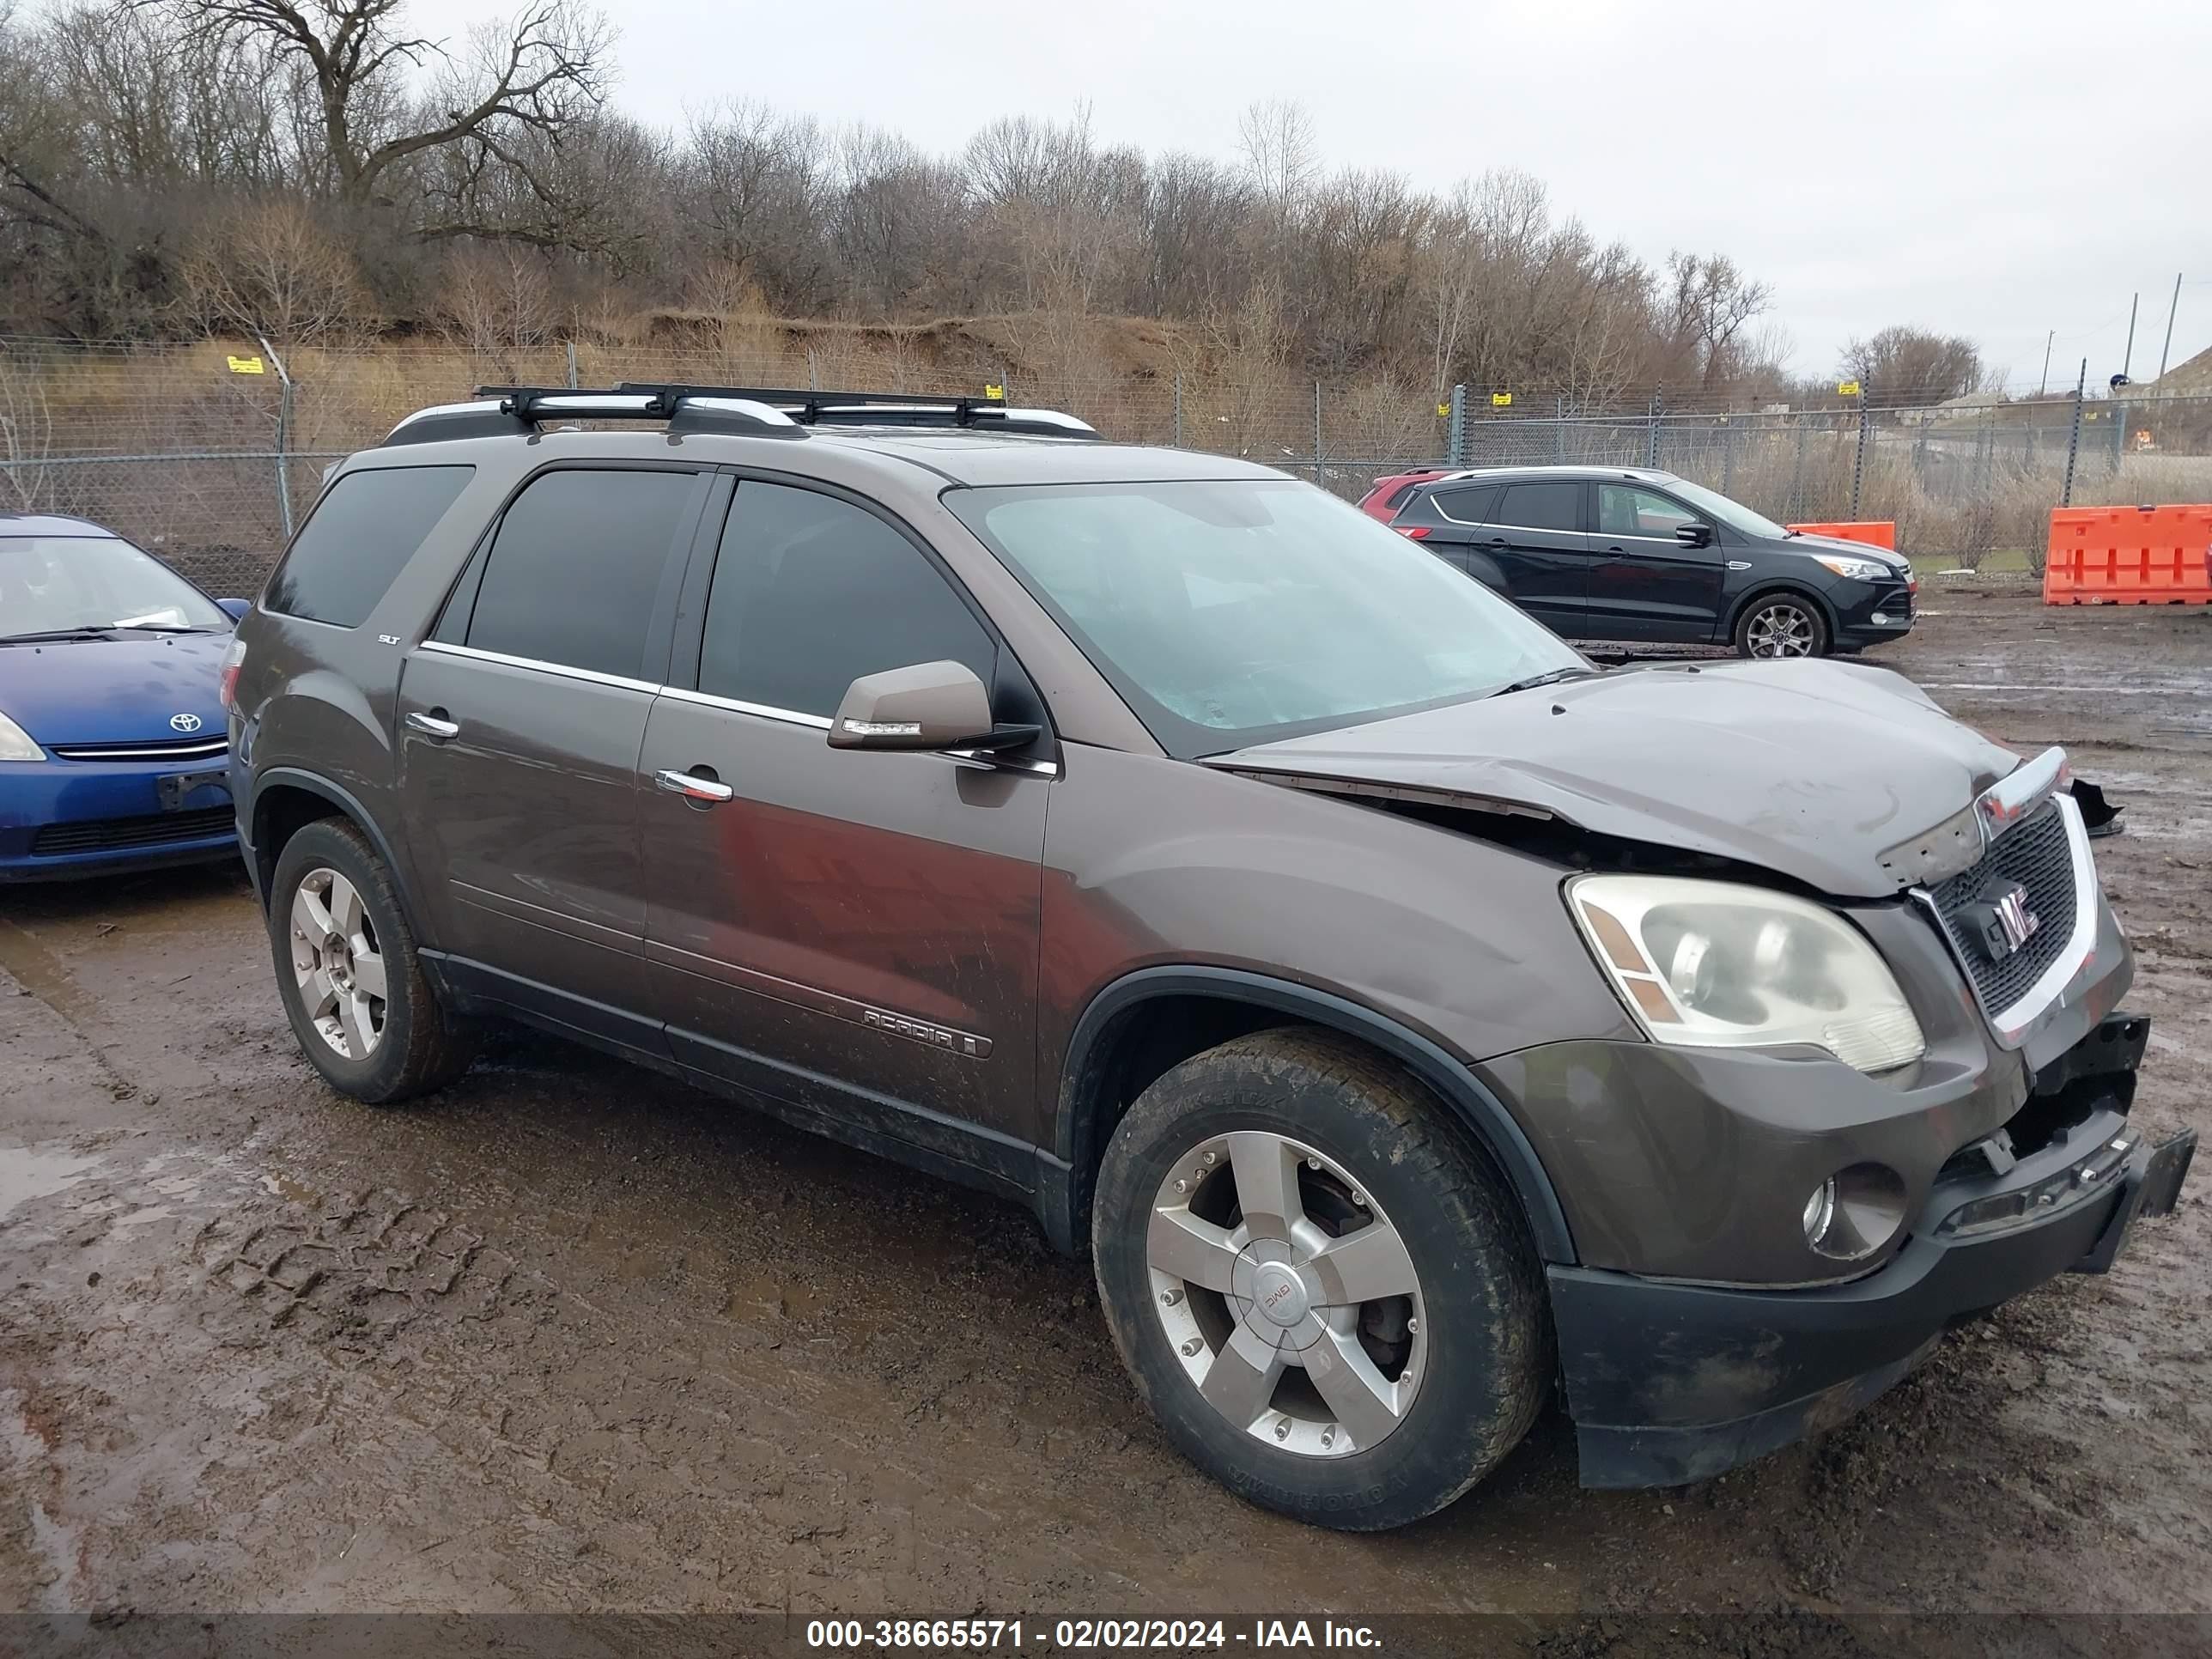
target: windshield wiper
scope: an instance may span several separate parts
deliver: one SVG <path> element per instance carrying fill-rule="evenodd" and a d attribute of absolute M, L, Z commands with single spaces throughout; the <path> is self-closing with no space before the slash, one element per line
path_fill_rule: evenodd
<path fill-rule="evenodd" d="M 100 637 L 112 631 L 110 626 L 87 624 L 57 629 L 32 631 L 0 635 L 0 643 L 54 641 Z"/>
<path fill-rule="evenodd" d="M 1577 665 L 1565 667 L 1512 682 L 1487 695 L 1496 696 L 1518 692 L 1573 678 L 1598 676 L 1606 671 Z"/>
<path fill-rule="evenodd" d="M 125 631 L 149 631 L 164 633 L 204 633 L 216 631 L 208 628 L 187 624 L 143 622 L 125 622 L 111 625 L 116 629 Z"/>

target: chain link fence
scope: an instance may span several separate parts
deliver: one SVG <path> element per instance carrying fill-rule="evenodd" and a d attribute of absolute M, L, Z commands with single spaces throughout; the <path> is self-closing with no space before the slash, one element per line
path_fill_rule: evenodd
<path fill-rule="evenodd" d="M 859 331 L 850 351 L 752 356 L 552 342 L 489 352 L 422 344 L 291 353 L 285 362 L 252 342 L 125 348 L 0 339 L 0 509 L 73 514 L 114 527 L 222 595 L 256 592 L 335 459 L 380 439 L 407 412 L 468 396 L 478 384 L 609 385 L 621 380 L 880 390 L 974 397 L 997 385 L 1012 402 L 1067 409 L 1114 439 L 1231 454 L 1278 467 L 1356 499 L 1380 476 L 1426 467 L 1563 464 L 1658 467 L 1699 482 L 1780 521 L 1895 520 L 1899 544 L 1928 568 L 2038 572 L 2053 506 L 2212 501 L 2212 397 L 1954 400 L 1926 407 L 1875 407 L 1739 409 L 1644 394 L 1628 405 L 1593 406 L 1560 394 L 1516 393 L 1510 407 L 1458 387 L 1443 398 L 1384 376 L 1339 386 L 1298 380 L 1268 361 L 1105 374 L 1030 374 L 992 363 L 925 364 Z"/>

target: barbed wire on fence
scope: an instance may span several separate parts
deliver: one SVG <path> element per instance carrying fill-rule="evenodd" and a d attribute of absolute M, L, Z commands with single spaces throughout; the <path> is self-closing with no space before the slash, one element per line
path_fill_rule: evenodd
<path fill-rule="evenodd" d="M 434 343 L 297 352 L 281 377 L 250 342 L 115 347 L 0 338 L 0 508 L 76 514 L 113 527 L 226 592 L 256 590 L 336 458 L 380 440 L 404 415 L 489 384 L 608 385 L 625 380 L 710 385 L 780 385 L 975 396 L 994 384 L 1014 404 L 1047 404 L 1083 416 L 1110 439 L 1231 454 L 1277 467 L 1354 499 L 1377 477 L 1428 467 L 1563 464 L 1663 469 L 1716 489 L 1781 522 L 1890 519 L 1903 548 L 1972 568 L 1994 557 L 2039 568 L 2049 510 L 2057 504 L 2212 499 L 2212 397 L 1962 398 L 1899 406 L 1890 396 L 1814 407 L 1732 408 L 1651 392 L 1597 402 L 1565 392 L 1431 391 L 1384 376 L 1334 385 L 1299 380 L 1266 361 L 1160 372 L 1034 375 L 990 364 L 946 366 L 872 354 L 700 352 L 564 342 L 485 354 Z"/>

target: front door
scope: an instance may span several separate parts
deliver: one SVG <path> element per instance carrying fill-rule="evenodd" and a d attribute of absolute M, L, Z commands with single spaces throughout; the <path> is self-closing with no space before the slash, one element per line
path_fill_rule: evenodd
<path fill-rule="evenodd" d="M 706 586 L 695 674 L 682 659 L 649 719 L 643 752 L 643 829 L 652 890 L 646 948 L 677 1057 L 742 1085 L 964 1161 L 1024 1167 L 1036 1132 L 1035 1016 L 1043 827 L 1054 768 L 1044 754 L 996 763 L 936 753 L 832 750 L 826 740 L 831 716 L 853 678 L 916 663 L 957 659 L 993 687 L 1000 718 L 1031 723 L 1040 715 L 1020 669 L 939 567 L 903 529 L 852 498 L 783 483 L 748 479 L 738 485 Z"/>
<path fill-rule="evenodd" d="M 1598 511 L 1588 587 L 1588 637 L 1638 641 L 1705 642 L 1712 641 L 1720 617 L 1725 556 L 1717 542 L 1717 529 L 1686 505 L 1654 489 L 1625 483 L 1600 483 L 1596 488 Z M 1708 538 L 1703 546 L 1685 544 L 1675 532 L 1684 525 L 1704 526 Z"/>
<path fill-rule="evenodd" d="M 425 873 L 436 942 L 465 972 L 488 971 L 486 988 L 512 992 L 544 1013 L 611 1036 L 636 1035 L 612 1010 L 639 1006 L 646 897 L 636 763 L 666 653 L 680 562 L 706 494 L 707 477 L 693 471 L 563 468 L 539 474 L 518 494 L 467 570 L 435 629 L 404 662 L 399 691 L 400 787 L 416 868 Z"/>
<path fill-rule="evenodd" d="M 1578 480 L 1553 480 L 1507 483 L 1484 527 L 1471 532 L 1468 548 L 1470 572 L 1497 587 L 1526 612 L 1567 638 L 1583 636 L 1589 538 L 1583 530 L 1585 484 Z"/>

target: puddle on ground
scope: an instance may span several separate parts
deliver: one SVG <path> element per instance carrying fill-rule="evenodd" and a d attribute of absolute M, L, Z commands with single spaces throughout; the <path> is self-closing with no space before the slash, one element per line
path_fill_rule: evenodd
<path fill-rule="evenodd" d="M 68 1153 L 36 1152 L 27 1148 L 0 1147 L 0 1218 L 4 1218 L 25 1203 L 66 1190 L 100 1163 L 99 1158 Z"/>
<path fill-rule="evenodd" d="M 282 1174 L 268 1172 L 260 1176 L 260 1184 L 270 1195 L 282 1197 L 303 1206 L 313 1208 L 321 1202 L 321 1194 Z"/>

